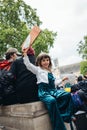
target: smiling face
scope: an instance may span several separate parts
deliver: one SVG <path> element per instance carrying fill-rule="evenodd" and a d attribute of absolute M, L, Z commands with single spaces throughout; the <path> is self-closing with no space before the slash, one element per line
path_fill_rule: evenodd
<path fill-rule="evenodd" d="M 42 67 L 44 69 L 51 69 L 52 65 L 50 56 L 49 55 L 45 53 L 42 53 L 37 57 L 36 61 L 36 65 Z"/>
<path fill-rule="evenodd" d="M 45 69 L 48 69 L 49 67 L 50 62 L 49 58 L 43 58 L 41 61 L 41 67 Z"/>

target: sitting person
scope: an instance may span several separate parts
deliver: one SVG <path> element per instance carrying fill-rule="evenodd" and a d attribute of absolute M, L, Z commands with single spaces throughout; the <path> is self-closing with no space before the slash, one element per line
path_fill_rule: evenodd
<path fill-rule="evenodd" d="M 51 69 L 52 65 L 51 59 L 49 55 L 45 53 L 41 53 L 40 56 L 39 54 L 36 60 L 36 66 L 32 64 L 30 60 L 27 55 L 26 48 L 24 51 L 23 49 L 24 56 L 23 61 L 24 59 L 24 63 L 27 69 L 36 75 L 37 78 L 38 92 L 39 99 L 44 103 L 45 103 L 46 107 L 47 107 L 52 124 L 53 128 L 53 130 L 66 130 L 64 123 L 65 122 L 71 122 L 71 120 L 73 113 L 73 104 L 71 96 L 71 94 L 67 92 L 62 89 L 59 89 L 59 91 L 56 87 L 55 89 L 55 78 L 52 73 Z"/>
<path fill-rule="evenodd" d="M 9 70 L 11 66 L 13 61 L 17 59 L 19 55 L 20 56 L 21 55 L 16 48 L 10 48 L 6 51 L 5 56 L 5 60 L 3 59 L 0 63 L 0 97 L 1 101 L 0 99 L 0 104 L 5 104 L 3 103 L 7 104 L 11 104 L 15 103 L 16 99 L 15 93 L 15 89 L 13 85 L 14 75 L 13 77 L 12 73 L 9 72 Z"/>
<path fill-rule="evenodd" d="M 15 77 L 14 84 L 16 91 L 16 96 L 17 100 L 16 103 L 27 103 L 36 101 L 40 100 L 38 98 L 38 94 L 36 81 L 36 77 L 32 72 L 28 71 L 26 67 L 23 62 L 23 57 L 16 59 L 12 64 L 10 70 L 10 71 L 14 76 Z M 27 54 L 30 59 L 31 63 L 34 64 L 35 64 L 35 57 L 33 48 L 32 47 L 28 50 Z"/>
<path fill-rule="evenodd" d="M 17 58 L 17 51 L 16 49 L 10 48 L 6 53 L 6 58 L 5 62 L 3 61 L 2 63 L 5 63 L 1 65 L 1 68 L 4 69 L 9 70 L 9 71 L 14 77 L 13 82 L 13 86 L 15 90 L 15 92 L 6 96 L 6 94 L 4 97 L 2 102 L 1 103 L 1 104 L 6 105 L 10 105 L 20 103 L 27 103 L 35 101 L 38 101 L 38 96 L 36 81 L 36 76 L 32 73 L 27 70 L 23 62 L 23 57 Z M 31 47 L 28 51 L 28 56 L 29 56 L 32 63 L 34 64 L 35 62 L 34 50 Z"/>
<path fill-rule="evenodd" d="M 5 70 L 9 70 L 11 66 L 12 62 L 18 58 L 18 56 L 21 56 L 21 52 L 20 54 L 16 48 L 10 48 L 6 51 L 5 56 L 5 60 L 2 60 L 0 63 L 0 67 L 1 71 L 3 68 Z"/>

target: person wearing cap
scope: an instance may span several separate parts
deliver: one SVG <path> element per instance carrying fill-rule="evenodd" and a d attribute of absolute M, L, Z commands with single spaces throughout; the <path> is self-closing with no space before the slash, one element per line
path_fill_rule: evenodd
<path fill-rule="evenodd" d="M 6 51 L 5 56 L 5 60 L 2 60 L 0 63 L 0 69 L 2 69 L 9 70 L 13 61 L 17 59 L 18 56 L 21 56 L 21 52 L 20 54 L 16 48 L 10 48 Z"/>
<path fill-rule="evenodd" d="M 6 55 L 6 59 L 9 60 L 13 60 L 13 61 L 18 57 L 16 56 L 21 56 L 21 53 L 19 52 L 18 51 L 16 48 L 9 48 L 5 54 Z"/>
<path fill-rule="evenodd" d="M 21 52 L 20 54 L 16 48 L 12 48 L 12 47 L 8 49 L 5 54 L 5 60 L 4 58 L 1 62 L 0 60 L 0 76 L 3 77 L 2 79 L 4 83 L 7 81 L 7 83 L 9 78 L 9 82 L 8 85 L 6 84 L 2 85 L 4 86 L 5 85 L 6 86 L 7 85 L 9 88 L 11 83 L 12 84 L 13 84 L 12 81 L 13 83 L 12 79 L 13 81 L 15 77 L 13 77 L 13 76 L 9 71 L 12 64 L 14 60 L 15 60 L 19 57 L 17 56 L 21 56 Z M 4 96 L 2 100 L 1 99 L 1 103 L 4 105 L 5 104 L 6 105 L 15 104 L 17 102 L 15 89 L 14 85 L 12 85 L 13 89 L 12 87 L 12 92 L 14 89 L 14 92 L 10 93 L 7 95 L 4 93 L 3 94 Z M 11 82 L 10 80 L 11 78 Z"/>
<path fill-rule="evenodd" d="M 15 83 L 14 81 L 15 85 L 17 98 L 17 103 L 27 103 L 35 101 L 38 101 L 38 88 L 36 82 L 36 76 L 31 72 L 27 70 L 26 66 L 25 66 L 23 61 L 23 57 L 22 57 L 18 59 L 17 59 L 13 62 L 11 66 L 10 71 L 15 77 Z M 30 60 L 34 65 L 35 63 L 35 53 L 33 48 L 31 46 L 27 52 L 27 54 Z"/>

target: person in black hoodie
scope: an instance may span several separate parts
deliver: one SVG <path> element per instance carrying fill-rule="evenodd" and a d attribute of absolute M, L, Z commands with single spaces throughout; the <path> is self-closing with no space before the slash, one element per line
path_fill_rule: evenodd
<path fill-rule="evenodd" d="M 36 81 L 36 77 L 32 72 L 28 71 L 26 67 L 23 62 L 23 57 L 22 57 L 18 59 L 13 62 L 10 69 L 10 72 L 14 75 L 15 79 L 15 85 L 16 91 L 17 103 L 27 103 L 35 101 L 38 101 L 38 91 Z M 29 57 L 29 58 L 34 65 L 35 63 L 35 56 L 34 49 L 31 47 L 28 51 L 27 53 Z"/>
<path fill-rule="evenodd" d="M 21 52 L 20 54 L 16 48 L 14 48 L 10 47 L 6 52 L 5 55 L 5 59 L 1 60 L 0 63 L 0 104 L 4 105 L 3 104 L 9 105 L 7 104 L 14 104 L 16 100 L 15 91 L 15 89 L 13 85 L 14 84 L 13 79 L 14 81 L 14 77 L 9 71 L 11 66 L 14 60 L 15 61 L 20 55 L 21 57 Z"/>

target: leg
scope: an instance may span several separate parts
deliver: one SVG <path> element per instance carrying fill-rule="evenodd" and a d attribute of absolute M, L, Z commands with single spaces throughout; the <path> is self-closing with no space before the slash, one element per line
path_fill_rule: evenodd
<path fill-rule="evenodd" d="M 73 102 L 71 96 L 71 94 L 63 90 L 58 90 L 55 94 L 56 100 L 57 98 L 57 102 L 62 118 L 63 116 L 63 120 L 68 123 L 72 122 L 71 121 L 71 118 L 73 114 L 73 109 L 74 107 Z"/>
<path fill-rule="evenodd" d="M 64 123 L 60 114 L 59 109 L 57 105 L 56 99 L 52 96 L 50 95 L 45 95 L 45 96 L 40 98 L 41 101 L 44 102 L 48 110 L 50 118 L 51 118 L 52 126 L 53 126 L 53 130 L 66 130 Z"/>

